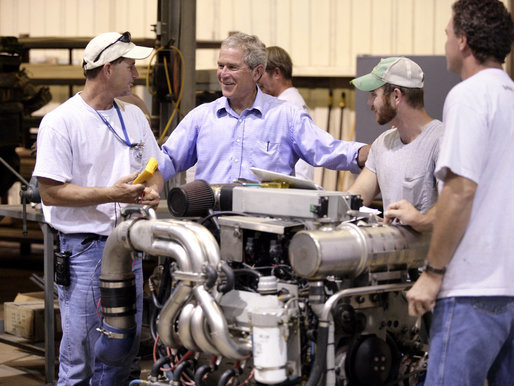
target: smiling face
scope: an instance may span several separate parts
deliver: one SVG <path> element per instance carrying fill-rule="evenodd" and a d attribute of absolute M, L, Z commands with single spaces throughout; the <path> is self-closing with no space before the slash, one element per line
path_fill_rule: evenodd
<path fill-rule="evenodd" d="M 384 95 L 384 86 L 370 92 L 368 100 L 368 105 L 371 106 L 371 110 L 375 113 L 375 117 L 378 124 L 383 125 L 392 121 L 397 115 L 397 111 L 395 107 L 392 103 L 390 98 L 392 94 L 388 95 L 389 96 Z"/>
<path fill-rule="evenodd" d="M 217 74 L 218 79 L 223 95 L 228 98 L 230 104 L 238 113 L 244 109 L 250 107 L 253 103 L 257 91 L 256 84 L 262 70 L 262 65 L 251 70 L 243 60 L 243 53 L 241 49 L 233 47 L 226 47 L 222 46 L 219 56 Z"/>

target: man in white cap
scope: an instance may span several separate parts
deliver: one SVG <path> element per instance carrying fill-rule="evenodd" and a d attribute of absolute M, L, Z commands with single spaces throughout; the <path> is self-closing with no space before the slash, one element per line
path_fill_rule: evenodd
<path fill-rule="evenodd" d="M 373 143 L 365 166 L 357 179 L 350 188 L 349 192 L 360 194 L 365 205 L 369 205 L 378 193 L 382 193 L 383 207 L 387 208 L 389 204 L 401 200 L 409 201 L 419 212 L 426 213 L 437 201 L 436 181 L 433 173 L 438 156 L 443 127 L 441 122 L 429 116 L 424 109 L 424 75 L 422 69 L 413 61 L 404 57 L 390 57 L 383 60 L 368 74 L 350 81 L 357 89 L 369 92 L 368 103 L 375 114 L 377 122 L 381 125 L 389 123 L 394 126 L 380 135 Z"/>
<path fill-rule="evenodd" d="M 130 34 L 110 32 L 99 35 L 91 40 L 85 49 L 83 67 L 86 78 L 84 89 L 44 117 L 39 128 L 37 144 L 37 156 L 34 174 L 38 179 L 45 221 L 58 231 L 60 253 L 69 256 L 59 260 L 60 266 L 56 268 L 63 336 L 61 342 L 59 360 L 60 364 L 58 385 L 84 384 L 105 385 L 123 385 L 128 378 L 130 365 L 138 350 L 141 321 L 142 297 L 142 272 L 140 258 L 133 264 L 136 279 L 137 327 L 133 332 L 131 348 L 106 364 L 95 358 L 95 343 L 100 335 L 96 328 L 106 328 L 95 310 L 100 299 L 99 282 L 101 259 L 107 237 L 119 222 L 122 208 L 129 202 L 155 206 L 159 203 L 159 193 L 162 188 L 157 172 L 146 184 L 130 184 L 151 156 L 160 161 L 160 151 L 145 116 L 138 107 L 114 99 L 128 93 L 138 75 L 134 60 L 150 56 L 152 48 L 140 47 L 130 42 Z"/>

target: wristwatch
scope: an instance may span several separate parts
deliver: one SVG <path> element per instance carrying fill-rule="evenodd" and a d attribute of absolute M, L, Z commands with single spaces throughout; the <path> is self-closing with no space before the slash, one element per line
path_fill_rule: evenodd
<path fill-rule="evenodd" d="M 446 267 L 440 268 L 433 267 L 428 261 L 425 261 L 425 263 L 423 267 L 423 271 L 428 273 L 432 273 L 438 275 L 444 275 L 446 271 Z"/>

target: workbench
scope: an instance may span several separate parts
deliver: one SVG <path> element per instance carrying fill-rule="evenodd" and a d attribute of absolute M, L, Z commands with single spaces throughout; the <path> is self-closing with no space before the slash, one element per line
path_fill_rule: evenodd
<path fill-rule="evenodd" d="M 45 357 L 45 379 L 47 384 L 53 385 L 55 380 L 55 335 L 54 298 L 54 267 L 53 262 L 54 240 L 54 234 L 52 229 L 44 220 L 43 214 L 40 210 L 33 208 L 29 205 L 26 205 L 26 221 L 37 222 L 40 226 L 43 234 L 44 252 L 44 276 L 43 278 L 45 294 L 44 298 L 45 310 L 44 314 L 45 326 L 45 337 L 44 341 Z M 20 204 L 16 205 L 0 205 L 0 217 L 7 217 L 23 219 L 23 206 Z"/>

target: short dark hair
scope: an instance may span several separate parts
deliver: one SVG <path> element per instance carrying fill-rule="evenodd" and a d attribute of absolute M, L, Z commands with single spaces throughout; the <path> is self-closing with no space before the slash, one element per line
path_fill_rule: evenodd
<path fill-rule="evenodd" d="M 513 22 L 504 4 L 498 0 L 458 0 L 452 5 L 453 15 L 453 29 L 456 36 L 466 36 L 468 45 L 474 56 L 480 63 L 484 63 L 487 59 L 492 57 L 500 63 L 504 63 L 506 57 L 511 50 L 511 46 L 514 39 L 514 33 Z"/>
<path fill-rule="evenodd" d="M 84 75 L 86 78 L 87 79 L 93 79 L 100 73 L 102 68 L 103 68 L 103 65 L 89 70 L 84 70 Z M 124 57 L 120 57 L 110 62 L 112 65 L 117 64 L 121 62 L 125 59 Z"/>
<path fill-rule="evenodd" d="M 406 101 L 409 106 L 416 109 L 420 109 L 424 107 L 424 88 L 409 88 L 392 84 L 387 83 L 383 86 L 385 91 L 383 92 L 384 96 L 390 95 L 396 88 L 399 89 L 402 94 L 406 97 Z"/>
<path fill-rule="evenodd" d="M 283 48 L 276 46 L 271 46 L 266 48 L 267 57 L 266 72 L 270 73 L 277 67 L 281 70 L 282 74 L 286 80 L 292 80 L 292 61 L 289 55 Z"/>

